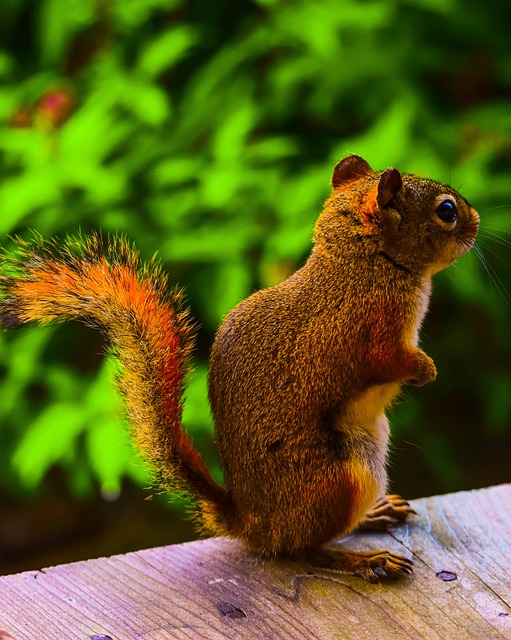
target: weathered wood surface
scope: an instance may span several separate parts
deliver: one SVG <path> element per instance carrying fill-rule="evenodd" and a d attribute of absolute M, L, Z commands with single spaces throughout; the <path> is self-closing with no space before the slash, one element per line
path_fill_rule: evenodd
<path fill-rule="evenodd" d="M 351 549 L 386 548 L 415 558 L 415 577 L 401 581 L 371 584 L 354 577 L 318 572 L 292 560 L 262 561 L 248 554 L 239 543 L 225 539 L 212 539 L 34 571 L 0 578 L 0 639 L 29 640 L 84 640 L 109 637 L 113 640 L 222 639 L 386 639 L 485 640 L 511 638 L 511 484 L 488 489 L 433 497 L 412 502 L 417 514 L 413 521 L 390 534 L 354 535 L 342 544 Z"/>

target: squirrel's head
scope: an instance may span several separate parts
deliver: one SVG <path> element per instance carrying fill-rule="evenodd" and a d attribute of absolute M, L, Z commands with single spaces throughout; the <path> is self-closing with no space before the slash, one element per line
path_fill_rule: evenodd
<path fill-rule="evenodd" d="M 379 253 L 406 271 L 431 274 L 444 269 L 473 246 L 479 225 L 479 215 L 460 194 L 451 188 L 432 180 L 425 179 L 409 174 L 402 174 L 394 167 L 378 173 L 373 171 L 367 162 L 359 156 L 351 155 L 342 160 L 335 166 L 332 177 L 333 192 L 316 224 L 314 240 L 318 249 L 349 251 L 355 251 L 363 245 L 365 254 Z"/>

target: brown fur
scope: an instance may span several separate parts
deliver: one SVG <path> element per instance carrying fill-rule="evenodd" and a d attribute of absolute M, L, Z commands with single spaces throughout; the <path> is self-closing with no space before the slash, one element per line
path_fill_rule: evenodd
<path fill-rule="evenodd" d="M 179 294 L 163 294 L 165 279 L 155 264 L 143 265 L 125 243 L 115 240 L 104 258 L 97 239 L 60 248 L 41 243 L 34 249 L 26 248 L 24 264 L 13 277 L 3 279 L 4 301 L 0 310 L 0 320 L 6 327 L 33 320 L 82 318 L 101 326 L 116 346 L 125 368 L 121 384 L 138 445 L 158 470 L 165 486 L 187 488 L 197 500 L 199 516 L 204 529 L 241 538 L 253 550 L 264 555 L 301 554 L 320 566 L 359 574 L 368 579 L 411 573 L 410 561 L 384 551 L 367 554 L 324 550 L 323 545 L 336 536 L 351 531 L 386 490 L 387 421 L 384 412 L 405 384 L 423 385 L 436 376 L 433 360 L 418 348 L 418 332 L 428 304 L 431 276 L 470 248 L 477 232 L 478 215 L 465 200 L 451 188 L 391 169 L 376 174 L 362 158 L 350 156 L 337 164 L 332 178 L 333 192 L 315 226 L 313 252 L 304 266 L 283 283 L 251 295 L 228 315 L 218 331 L 211 355 L 209 394 L 226 486 L 217 487 L 180 425 L 182 382 L 191 345 L 190 325 L 180 308 Z M 437 206 L 447 199 L 456 204 L 458 217 L 454 225 L 438 219 Z"/>
<path fill-rule="evenodd" d="M 200 456 L 181 426 L 183 382 L 189 367 L 188 362 L 193 340 L 193 327 L 182 305 L 180 291 L 166 293 L 166 278 L 154 261 L 141 264 L 137 252 L 122 239 L 116 238 L 108 246 L 108 259 L 104 256 L 101 238 L 95 235 L 84 241 L 69 239 L 62 245 L 40 241 L 31 246 L 19 241 L 21 257 L 5 262 L 13 275 L 1 277 L 0 284 L 3 297 L 0 309 L 0 324 L 10 326 L 31 322 L 46 323 L 52 321 L 81 320 L 104 331 L 123 366 L 118 381 L 119 390 L 125 396 L 128 417 L 133 427 L 133 434 L 137 447 L 150 462 L 162 485 L 170 490 L 193 491 L 197 484 L 204 499 L 213 498 L 216 502 L 224 498 L 224 493 L 212 480 Z"/>

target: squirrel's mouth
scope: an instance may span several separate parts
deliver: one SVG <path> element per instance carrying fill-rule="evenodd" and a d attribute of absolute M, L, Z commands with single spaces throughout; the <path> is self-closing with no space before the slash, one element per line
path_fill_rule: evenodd
<path fill-rule="evenodd" d="M 478 213 L 475 209 L 471 208 L 470 211 L 470 217 L 463 226 L 462 231 L 458 239 L 458 245 L 460 249 L 460 256 L 469 251 L 474 245 L 478 232 L 480 221 L 480 217 Z"/>

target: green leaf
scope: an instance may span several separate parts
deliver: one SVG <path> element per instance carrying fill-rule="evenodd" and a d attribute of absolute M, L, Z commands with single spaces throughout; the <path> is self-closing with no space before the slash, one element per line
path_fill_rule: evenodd
<path fill-rule="evenodd" d="M 234 262 L 219 264 L 214 273 L 214 281 L 210 293 L 213 304 L 208 305 L 208 312 L 212 312 L 211 325 L 216 326 L 221 319 L 236 305 L 250 293 L 250 285 L 252 278 L 251 273 L 247 265 L 243 262 Z"/>
<path fill-rule="evenodd" d="M 155 189 L 165 186 L 174 185 L 196 179 L 198 169 L 196 160 L 186 157 L 174 157 L 165 159 L 152 169 L 150 173 L 150 177 L 152 184 Z"/>
<path fill-rule="evenodd" d="M 257 121 L 257 112 L 254 105 L 247 100 L 239 103 L 238 107 L 229 114 L 223 121 L 216 132 L 213 140 L 212 147 L 213 154 L 219 162 L 226 162 L 237 161 L 242 156 L 248 136 Z"/>
<path fill-rule="evenodd" d="M 212 422 L 207 399 L 208 395 L 207 382 L 208 368 L 204 365 L 198 365 L 188 377 L 185 395 L 185 400 L 183 412 L 183 424 L 187 430 L 193 431 L 194 429 L 208 427 L 212 431 Z"/>
<path fill-rule="evenodd" d="M 172 115 L 171 104 L 168 97 L 162 89 L 155 85 L 136 81 L 124 95 L 124 104 L 144 123 L 153 126 L 161 124 Z"/>
<path fill-rule="evenodd" d="M 120 493 L 122 479 L 131 465 L 136 462 L 125 431 L 121 428 L 120 420 L 106 414 L 97 416 L 87 431 L 86 442 L 91 468 L 101 486 L 101 492 L 106 499 L 115 499 Z"/>
<path fill-rule="evenodd" d="M 12 465 L 26 486 L 32 488 L 36 486 L 54 463 L 72 457 L 76 444 L 77 437 L 85 428 L 82 406 L 75 402 L 62 402 L 51 405 L 30 425 L 30 429 L 23 437 L 13 456 Z"/>
<path fill-rule="evenodd" d="M 124 30 L 140 29 L 141 25 L 150 18 L 152 14 L 158 11 L 161 12 L 171 11 L 182 4 L 183 0 L 124 0 L 120 2 L 113 3 L 113 14 L 115 18 L 115 22 Z"/>
<path fill-rule="evenodd" d="M 5 179 L 0 186 L 0 209 L 3 213 L 0 217 L 0 234 L 5 235 L 17 227 L 23 218 L 38 208 L 58 200 L 59 196 L 59 186 L 55 179 L 55 173 L 53 168 L 49 166 L 36 172 L 27 172 L 11 178 Z"/>
<path fill-rule="evenodd" d="M 40 4 L 39 27 L 38 34 L 40 38 L 40 53 L 42 62 L 46 64 L 53 64 L 57 63 L 66 49 L 75 32 L 90 26 L 94 21 L 96 3 L 92 0 L 41 0 Z"/>
<path fill-rule="evenodd" d="M 137 65 L 137 71 L 150 77 L 155 77 L 174 65 L 187 55 L 194 45 L 198 42 L 199 38 L 198 32 L 189 25 L 182 25 L 174 28 L 161 34 L 147 45 L 143 50 Z"/>

